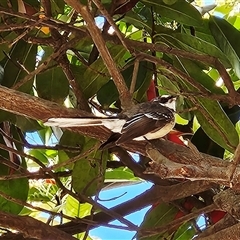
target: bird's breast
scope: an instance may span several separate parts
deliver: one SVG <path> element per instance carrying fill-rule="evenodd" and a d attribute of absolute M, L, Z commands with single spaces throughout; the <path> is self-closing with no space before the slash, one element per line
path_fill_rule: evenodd
<path fill-rule="evenodd" d="M 148 140 L 157 139 L 163 137 L 169 133 L 173 128 L 175 124 L 175 121 L 174 120 L 168 123 L 163 127 L 156 130 L 152 132 L 150 132 L 146 134 L 145 135 L 140 137 L 134 138 L 134 140 L 138 141 L 142 141 L 148 139 Z"/>

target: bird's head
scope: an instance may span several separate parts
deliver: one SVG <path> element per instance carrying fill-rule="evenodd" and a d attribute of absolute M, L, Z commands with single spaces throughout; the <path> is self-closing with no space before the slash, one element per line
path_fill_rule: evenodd
<path fill-rule="evenodd" d="M 167 107 L 173 110 L 174 111 L 176 111 L 176 101 L 177 97 L 173 95 L 163 95 L 154 99 L 153 100 L 153 101 L 157 101 L 158 102 L 163 106 Z"/>

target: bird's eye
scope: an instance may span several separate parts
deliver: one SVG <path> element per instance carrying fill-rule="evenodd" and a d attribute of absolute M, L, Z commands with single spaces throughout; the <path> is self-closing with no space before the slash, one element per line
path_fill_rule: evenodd
<path fill-rule="evenodd" d="M 167 103 L 169 99 L 167 98 L 161 98 L 160 101 L 162 103 Z"/>
<path fill-rule="evenodd" d="M 168 102 L 170 103 L 175 100 L 173 99 L 176 97 L 172 96 L 168 96 L 170 95 L 162 97 L 160 99 L 160 103 L 164 104 Z"/>

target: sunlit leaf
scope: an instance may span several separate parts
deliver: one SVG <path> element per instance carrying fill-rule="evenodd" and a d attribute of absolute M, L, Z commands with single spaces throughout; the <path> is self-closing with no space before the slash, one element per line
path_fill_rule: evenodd
<path fill-rule="evenodd" d="M 44 150 L 36 149 L 30 149 L 28 152 L 29 155 L 34 157 L 40 161 L 44 164 L 49 164 L 49 161 L 44 152 L 45 152 Z"/>
<path fill-rule="evenodd" d="M 66 199 L 65 206 L 63 209 L 63 213 L 68 215 L 69 216 L 75 217 L 82 218 L 86 216 L 90 215 L 92 207 L 93 206 L 88 203 L 79 203 L 79 201 L 74 198 L 70 195 L 68 195 Z"/>
<path fill-rule="evenodd" d="M 199 54 L 204 53 L 214 57 L 218 58 L 228 66 L 230 65 L 228 60 L 225 54 L 219 49 L 214 45 L 195 36 L 190 35 L 188 34 L 180 33 L 176 33 L 171 35 L 161 34 L 159 35 L 162 36 L 164 39 L 165 37 L 170 41 L 171 41 L 171 37 L 174 42 L 177 41 L 178 45 L 184 50 L 190 51 L 191 52 L 195 52 Z"/>
<path fill-rule="evenodd" d="M 196 233 L 196 228 L 191 225 L 193 224 L 189 223 L 184 223 L 184 224 L 180 226 L 172 239 L 175 240 L 181 240 L 192 239 L 195 235 L 197 232 Z"/>
<path fill-rule="evenodd" d="M 164 1 L 160 0 L 143 0 L 142 2 L 148 6 L 154 8 L 154 10 L 162 16 L 167 18 L 170 19 L 176 20 L 176 21 L 187 25 L 196 26 L 200 26 L 202 23 L 202 19 L 200 14 L 195 8 L 185 1 L 179 0 L 174 3 L 175 4 L 169 5 L 164 3 Z"/>
<path fill-rule="evenodd" d="M 223 52 L 229 60 L 236 73 L 239 78 L 240 76 L 240 54 L 239 43 L 238 39 L 240 39 L 240 32 L 224 19 L 216 17 L 211 17 L 209 22 L 211 31 L 219 47 Z"/>
<path fill-rule="evenodd" d="M 115 181 L 116 179 L 129 180 L 138 180 L 138 178 L 136 178 L 132 172 L 122 169 L 112 169 L 114 170 L 110 170 L 106 171 L 105 175 L 105 179 L 111 179 Z"/>

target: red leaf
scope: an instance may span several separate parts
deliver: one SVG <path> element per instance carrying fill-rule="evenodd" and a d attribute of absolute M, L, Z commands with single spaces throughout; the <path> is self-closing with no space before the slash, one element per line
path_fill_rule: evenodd
<path fill-rule="evenodd" d="M 180 139 L 180 138 L 183 133 L 179 131 L 174 130 L 170 132 L 167 134 L 167 139 L 170 141 L 180 145 L 185 145 L 183 141 L 183 140 Z"/>
<path fill-rule="evenodd" d="M 183 207 L 186 211 L 187 212 L 189 213 L 194 207 L 193 203 L 189 200 L 186 200 L 183 205 Z M 178 211 L 174 218 L 174 220 L 182 217 L 186 214 L 180 210 L 181 211 Z"/>
<path fill-rule="evenodd" d="M 220 220 L 225 216 L 226 212 L 218 210 L 215 210 L 213 211 L 208 214 L 209 218 L 209 220 L 210 220 L 212 224 L 214 224 Z"/>
<path fill-rule="evenodd" d="M 156 92 L 154 80 L 152 80 L 149 87 L 147 91 L 147 97 L 148 101 L 150 101 L 155 98 L 157 97 L 156 94 Z"/>

